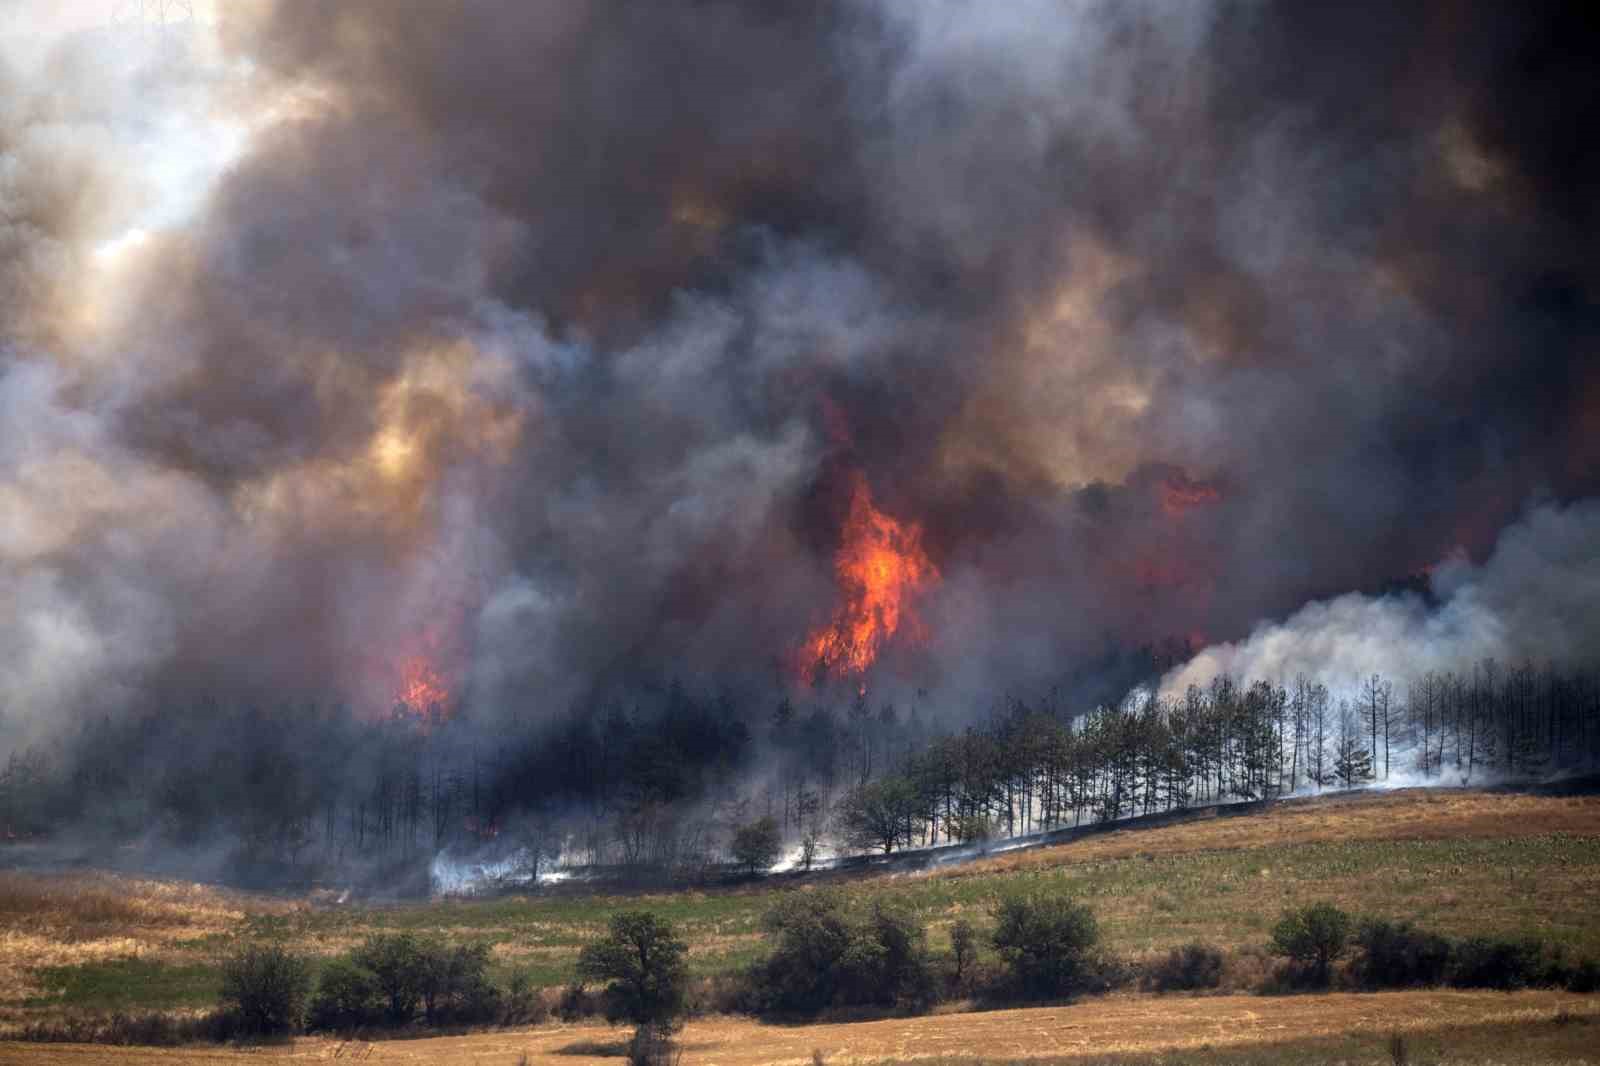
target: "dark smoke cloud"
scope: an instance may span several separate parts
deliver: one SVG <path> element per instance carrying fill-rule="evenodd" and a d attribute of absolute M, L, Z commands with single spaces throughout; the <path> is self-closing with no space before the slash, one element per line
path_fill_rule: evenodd
<path fill-rule="evenodd" d="M 4 712 L 31 734 L 80 714 L 187 690 L 337 692 L 362 707 L 383 704 L 404 658 L 425 655 L 480 706 L 541 711 L 666 675 L 764 687 L 805 633 L 835 609 L 831 559 L 855 473 L 889 514 L 919 522 L 943 581 L 922 607 L 931 645 L 889 650 L 880 683 L 931 688 L 956 710 L 1005 686 L 1045 686 L 1143 642 L 1231 639 L 1316 597 L 1385 587 L 1458 550 L 1480 559 L 1529 500 L 1593 494 L 1600 457 L 1600 374 L 1596 368 L 1592 34 L 1567 7 L 1091 3 L 466 3 L 280 0 L 224 7 L 219 52 L 94 75 L 109 39 L 81 33 L 55 42 L 52 63 L 0 68 L 0 313 L 6 362 L 0 368 L 0 661 L 15 679 Z M 150 95 L 113 90 L 157 85 L 189 144 L 230 122 L 243 146 L 180 217 L 162 219 L 108 270 L 93 253 L 139 218 L 141 158 L 124 148 Z"/>

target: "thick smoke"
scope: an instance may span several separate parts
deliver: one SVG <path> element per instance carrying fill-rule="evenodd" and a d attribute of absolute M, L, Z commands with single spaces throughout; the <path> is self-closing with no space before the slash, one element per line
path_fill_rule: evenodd
<path fill-rule="evenodd" d="M 1298 675 L 1320 678 L 1337 695 L 1355 699 L 1363 682 L 1375 674 L 1403 683 L 1432 672 L 1469 674 L 1486 659 L 1511 667 L 1526 662 L 1568 671 L 1591 665 L 1600 642 L 1595 605 L 1600 599 L 1600 503 L 1591 500 L 1568 507 L 1540 506 L 1504 531 L 1489 558 L 1480 568 L 1459 557 L 1444 561 L 1431 575 L 1428 596 L 1409 591 L 1376 598 L 1355 593 L 1309 604 L 1281 623 L 1260 625 L 1242 641 L 1209 647 L 1163 680 L 1162 687 L 1171 696 L 1222 675 L 1290 685 Z"/>
<path fill-rule="evenodd" d="M 1384 588 L 1457 550 L 1470 560 L 1433 576 L 1439 607 L 1400 597 L 1327 599 L 1285 624 L 1295 649 L 1273 650 L 1272 630 L 1202 660 L 1237 670 L 1368 668 L 1362 633 L 1379 622 L 1448 656 L 1488 654 L 1583 657 L 1592 609 L 1518 582 L 1517 553 L 1565 536 L 1545 579 L 1571 589 L 1598 539 L 1587 505 L 1535 511 L 1501 536 L 1532 499 L 1579 500 L 1600 488 L 1592 111 L 1600 97 L 1582 19 L 1563 8 L 1197 3 L 568 3 L 256 0 L 214 5 L 199 25 L 162 42 L 28 0 L 2 17 L 27 43 L 0 49 L 0 414 L 0 742 L 41 737 L 91 715 L 219 697 L 339 697 L 365 714 L 384 708 L 415 661 L 484 713 L 548 714 L 668 676 L 769 691 L 804 634 L 836 609 L 832 561 L 855 476 L 889 515 L 919 523 L 942 580 L 920 607 L 929 642 L 888 648 L 872 680 L 882 690 L 925 688 L 952 715 L 977 709 L 999 689 L 1079 682 L 1086 695 L 1126 682 L 1131 648 L 1233 639 L 1314 599 Z M 1498 635 L 1436 632 L 1484 619 Z"/>

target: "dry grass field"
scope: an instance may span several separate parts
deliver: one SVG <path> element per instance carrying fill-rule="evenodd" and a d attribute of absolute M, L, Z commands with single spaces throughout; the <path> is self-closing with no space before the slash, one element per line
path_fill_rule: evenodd
<path fill-rule="evenodd" d="M 1093 906 L 1109 949 L 1135 959 L 1198 938 L 1230 949 L 1230 985 L 1246 988 L 1266 966 L 1260 951 L 1276 914 L 1285 906 L 1328 898 L 1360 914 L 1409 919 L 1447 935 L 1535 935 L 1600 958 L 1600 797 L 1543 797 L 1496 793 L 1401 791 L 1291 802 L 1249 817 L 1217 818 L 1154 829 L 1121 830 L 1050 848 L 1007 854 L 926 873 L 836 878 L 848 894 L 891 895 L 923 913 L 937 951 L 958 915 L 984 922 L 989 903 L 1001 892 L 1029 887 L 1069 893 Z M 572 893 L 393 905 L 336 905 L 325 897 L 288 900 L 190 884 L 134 880 L 105 875 L 43 876 L 0 873 L 0 1027 L 77 1013 L 201 1009 L 216 999 L 219 959 L 237 939 L 272 934 L 311 956 L 329 958 L 374 931 L 404 929 L 438 934 L 452 941 L 488 940 L 500 975 L 521 968 L 546 987 L 569 981 L 577 952 L 619 907 L 646 907 L 678 923 L 692 944 L 692 967 L 701 974 L 730 972 L 758 954 L 760 916 L 781 888 L 759 883 L 736 888 L 644 895 Z M 1405 1014 L 1425 1002 L 1451 1024 L 1486 1021 L 1489 1007 L 1545 1010 L 1567 1001 L 1549 994 L 1429 993 L 1425 1000 L 1356 996 L 1322 1029 L 1303 1028 L 1332 1007 L 1333 998 L 1112 999 L 1069 1009 L 1073 1017 L 1132 1011 L 1118 1025 L 1143 1016 L 1174 1040 L 1179 1018 L 1231 1031 L 1249 1017 L 1289 1018 L 1280 1034 L 1344 1033 L 1366 1003 Z M 1001 1058 L 1023 1054 L 979 1033 L 1036 1015 L 1008 1012 L 846 1027 L 850 1034 L 917 1032 L 916 1043 L 895 1048 L 876 1035 L 877 1055 L 972 1054 Z M 780 1059 L 791 1051 L 807 1060 L 830 1027 L 795 1030 L 752 1028 Z M 1026 1054 L 1077 1053 L 1065 1029 Z M 493 1060 L 508 1033 L 465 1038 Z M 333 1056 L 329 1044 L 302 1040 L 294 1054 Z M 1139 1051 L 1142 1046 L 1094 1039 L 1098 1052 Z M 752 1022 L 699 1023 L 691 1033 L 715 1033 Z M 421 1053 L 428 1041 L 396 1043 L 395 1055 Z M 71 1056 L 69 1049 L 31 1048 L 28 1053 Z M 769 1061 L 739 1057 L 706 1059 L 691 1053 L 689 1061 Z M 1600 1029 L 1576 1028 L 1600 1046 Z M 741 1055 L 750 1036 L 729 1038 Z M 568 1047 L 558 1061 L 584 1061 Z M 954 1043 L 939 1043 L 945 1025 Z"/>
<path fill-rule="evenodd" d="M 1600 1001 L 1560 992 L 1513 993 L 1422 991 L 1285 997 L 1228 996 L 1192 997 L 1112 996 L 1075 1005 L 804 1026 L 772 1026 L 745 1019 L 708 1019 L 691 1022 L 681 1034 L 686 1063 L 709 1066 L 810 1066 L 817 1052 L 829 1064 L 888 1062 L 1230 1062 L 1238 1054 L 1259 1062 L 1389 1061 L 1385 1040 L 1399 1031 L 1417 1048 L 1442 1048 L 1445 1062 L 1600 1062 Z M 308 1038 L 255 1048 L 121 1049 L 67 1045 L 0 1044 L 0 1062 L 51 1064 L 172 1062 L 196 1065 L 242 1061 L 323 1061 L 500 1066 L 537 1062 L 590 1066 L 616 1066 L 627 1031 L 599 1026 L 548 1026 L 535 1029 L 409 1040 L 369 1042 Z M 1343 1049 L 1339 1060 L 1319 1057 L 1329 1046 Z"/>

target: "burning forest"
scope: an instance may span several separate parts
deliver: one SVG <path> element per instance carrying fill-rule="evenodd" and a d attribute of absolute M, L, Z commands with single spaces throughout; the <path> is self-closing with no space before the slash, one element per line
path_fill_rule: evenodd
<path fill-rule="evenodd" d="M 1144 3 L 430 3 L 195 0 L 191 19 L 132 27 L 89 0 L 0 11 L 0 831 L 19 857 L 91 853 L 242 883 L 460 884 L 466 868 L 548 879 L 553 867 L 691 872 L 726 865 L 737 830 L 771 817 L 789 858 L 965 841 L 1184 807 L 1375 782 L 1522 779 L 1593 771 L 1600 751 L 1600 277 L 1595 261 L 1594 38 L 1577 5 Z"/>

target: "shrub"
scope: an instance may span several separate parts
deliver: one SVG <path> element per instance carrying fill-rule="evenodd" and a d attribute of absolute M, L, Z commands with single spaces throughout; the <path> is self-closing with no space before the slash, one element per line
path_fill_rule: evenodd
<path fill-rule="evenodd" d="M 1363 985 L 1373 988 L 1395 988 L 1436 985 L 1443 982 L 1449 967 L 1452 950 L 1449 941 L 1438 935 L 1416 929 L 1408 922 L 1393 922 L 1385 920 L 1367 920 L 1360 925 L 1355 938 L 1360 953 L 1353 968 L 1357 978 Z"/>
<path fill-rule="evenodd" d="M 971 814 L 957 817 L 949 828 L 952 835 L 962 844 L 975 845 L 986 852 L 988 843 L 997 835 L 996 826 L 987 816 L 980 814 Z"/>
<path fill-rule="evenodd" d="M 443 1022 L 478 1023 L 494 1020 L 500 1009 L 500 993 L 486 977 L 490 950 L 486 944 L 461 945 L 452 949 L 438 943 L 423 942 L 420 946 L 421 971 L 418 988 L 428 1024 L 439 1024 Z"/>
<path fill-rule="evenodd" d="M 223 964 L 221 996 L 224 1012 L 236 1013 L 244 1030 L 255 1034 L 270 1035 L 293 1032 L 302 1025 L 310 982 L 309 969 L 304 959 L 275 944 L 254 944 L 246 947 L 227 958 Z"/>
<path fill-rule="evenodd" d="M 503 1000 L 501 1020 L 505 1025 L 536 1025 L 546 1020 L 550 1012 L 538 988 L 534 986 L 527 972 L 519 970 L 511 974 Z"/>
<path fill-rule="evenodd" d="M 1084 989 L 1092 976 L 1092 951 L 1098 939 L 1097 923 L 1088 907 L 1061 896 L 1010 896 L 1001 899 L 994 908 L 995 927 L 991 941 L 1008 968 L 1015 991 L 1025 996 L 1050 998 L 1071 995 Z"/>
<path fill-rule="evenodd" d="M 1577 963 L 1568 974 L 1565 983 L 1567 990 L 1577 993 L 1593 993 L 1600 990 L 1600 964 L 1591 958 L 1586 958 Z"/>
<path fill-rule="evenodd" d="M 1328 903 L 1318 903 L 1305 907 L 1286 910 L 1273 930 L 1271 946 L 1274 953 L 1311 968 L 1316 983 L 1323 985 L 1327 983 L 1332 963 L 1344 954 L 1350 942 L 1351 920 L 1347 913 Z"/>
<path fill-rule="evenodd" d="M 851 980 L 863 989 L 855 1001 L 924 1009 L 935 1000 L 933 974 L 927 953 L 925 929 L 910 911 L 876 900 L 872 905 L 856 942 L 865 940 L 872 950 L 861 953 L 861 965 L 851 958 Z"/>
<path fill-rule="evenodd" d="M 878 901 L 862 916 L 851 914 L 842 897 L 834 892 L 805 892 L 786 896 L 765 916 L 764 925 L 777 940 L 770 955 L 753 969 L 752 986 L 757 1008 L 764 1011 L 812 1013 L 830 1005 L 924 1006 L 934 998 L 932 973 L 926 951 L 924 930 L 911 914 Z"/>
<path fill-rule="evenodd" d="M 564 988 L 557 1005 L 556 1013 L 564 1022 L 572 1022 L 598 1015 L 603 1012 L 603 1004 L 599 995 L 591 992 L 580 983 L 574 983 Z"/>
<path fill-rule="evenodd" d="M 243 1033 L 239 1016 L 231 1011 L 216 1011 L 194 1016 L 180 1017 L 158 1012 L 131 1015 L 119 1012 L 107 1016 L 81 1015 L 47 1021 L 30 1022 L 7 1034 L 7 1038 L 26 1042 L 98 1044 L 124 1046 L 174 1046 L 201 1041 L 223 1042 Z"/>
<path fill-rule="evenodd" d="M 1472 987 L 1511 990 L 1539 983 L 1543 953 L 1541 944 L 1534 939 L 1512 940 L 1477 937 L 1461 942 L 1454 950 L 1448 983 L 1456 987 Z"/>
<path fill-rule="evenodd" d="M 781 851 L 781 834 L 777 821 L 769 815 L 740 827 L 734 833 L 730 849 L 736 863 L 752 875 L 765 870 L 773 865 Z"/>
<path fill-rule="evenodd" d="M 624 1020 L 671 1031 L 684 1009 L 687 977 L 686 946 L 670 923 L 647 911 L 625 911 L 612 916 L 608 936 L 583 948 L 578 961 L 578 973 L 583 979 L 609 982 L 606 989 L 607 1017 L 613 1021 Z"/>
<path fill-rule="evenodd" d="M 1146 989 L 1160 992 L 1216 988 L 1221 984 L 1224 965 L 1223 953 L 1218 949 L 1202 943 L 1191 943 L 1174 949 L 1163 959 L 1148 968 L 1142 983 Z"/>
<path fill-rule="evenodd" d="M 370 1024 L 380 1012 L 380 992 L 375 976 L 348 958 L 335 958 L 324 965 L 310 1011 L 311 1025 L 319 1029 L 351 1029 Z"/>
<path fill-rule="evenodd" d="M 381 934 L 370 937 L 352 954 L 352 961 L 373 975 L 383 1003 L 386 1017 L 391 1024 L 403 1024 L 410 1021 L 422 996 L 426 964 L 423 946 L 411 933 Z"/>

